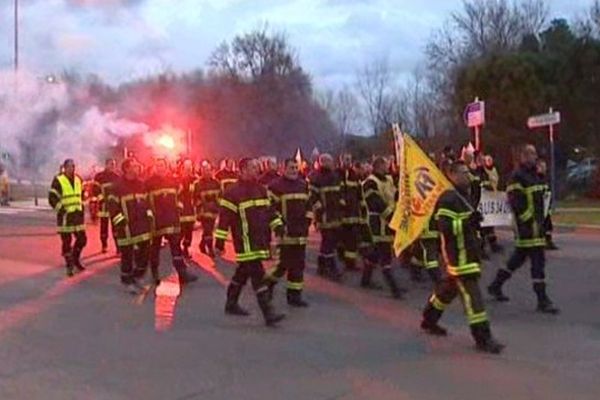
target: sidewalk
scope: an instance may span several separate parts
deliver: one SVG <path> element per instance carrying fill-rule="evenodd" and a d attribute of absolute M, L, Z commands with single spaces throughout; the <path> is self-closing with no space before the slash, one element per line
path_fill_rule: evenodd
<path fill-rule="evenodd" d="M 37 210 L 46 211 L 52 210 L 48 203 L 47 199 L 45 198 L 38 198 L 38 205 L 36 206 L 33 198 L 22 200 L 11 201 L 9 208 L 20 209 L 33 209 Z"/>

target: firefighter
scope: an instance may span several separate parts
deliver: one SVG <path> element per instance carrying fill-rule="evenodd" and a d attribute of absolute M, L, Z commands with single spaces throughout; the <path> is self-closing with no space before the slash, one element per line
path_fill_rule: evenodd
<path fill-rule="evenodd" d="M 278 172 L 277 158 L 273 157 L 268 157 L 264 164 L 264 168 L 265 170 L 263 174 L 259 177 L 259 183 L 266 187 L 268 187 L 270 183 L 277 179 L 281 176 Z"/>
<path fill-rule="evenodd" d="M 360 178 L 357 172 L 353 167 L 352 158 L 352 154 L 346 153 L 340 156 L 340 167 L 338 172 L 342 180 L 342 198 L 344 202 L 341 230 L 342 240 L 340 244 L 343 251 L 342 255 L 345 263 L 346 270 L 357 270 L 358 249 L 361 231 L 360 225 L 362 220 L 361 218 L 362 208 L 364 204 L 364 197 Z"/>
<path fill-rule="evenodd" d="M 446 278 L 436 287 L 423 312 L 422 329 L 429 334 L 440 336 L 447 336 L 447 330 L 438 324 L 445 308 L 460 294 L 472 335 L 475 340 L 477 349 L 481 351 L 496 354 L 500 353 L 504 346 L 493 339 L 488 318 L 479 286 L 480 270 L 480 249 L 477 237 L 478 218 L 464 197 L 468 197 L 470 181 L 469 170 L 464 162 L 458 161 L 449 165 L 447 175 L 456 189 L 446 191 L 439 199 L 434 212 L 441 238 L 441 248 L 447 272 Z"/>
<path fill-rule="evenodd" d="M 131 294 L 140 294 L 143 289 L 140 281 L 144 276 L 147 269 L 149 253 L 152 238 L 151 233 L 153 216 L 145 184 L 141 178 L 141 166 L 132 157 L 124 160 L 121 167 L 123 176 L 113 184 L 109 193 L 105 200 L 121 254 L 120 279 L 126 291 Z"/>
<path fill-rule="evenodd" d="M 517 227 L 514 252 L 508 261 L 506 269 L 500 269 L 497 273 L 496 278 L 488 288 L 488 292 L 498 301 L 506 301 L 510 299 L 502 292 L 502 286 L 512 275 L 518 269 L 523 265 L 529 257 L 531 263 L 531 275 L 533 282 L 533 289 L 537 298 L 537 311 L 544 313 L 555 314 L 559 313 L 559 309 L 555 307 L 546 292 L 545 271 L 545 256 L 544 252 L 546 245 L 544 222 L 545 218 L 544 195 L 547 189 L 545 184 L 540 178 L 536 171 L 537 151 L 533 145 L 525 145 L 520 152 L 520 165 L 511 178 L 507 188 L 507 193 Z"/>
<path fill-rule="evenodd" d="M 196 195 L 198 179 L 194 172 L 194 167 L 191 159 L 185 159 L 181 165 L 181 171 L 179 174 L 179 182 L 178 199 L 180 203 L 180 208 L 181 242 L 182 252 L 185 258 L 190 258 L 189 248 L 192 243 L 192 239 L 196 217 Z"/>
<path fill-rule="evenodd" d="M 227 290 L 227 299 L 225 307 L 225 313 L 231 315 L 246 316 L 250 314 L 239 305 L 239 298 L 242 290 L 248 279 L 250 279 L 267 327 L 274 325 L 286 317 L 282 314 L 275 313 L 270 302 L 262 261 L 270 258 L 270 242 L 271 230 L 275 231 L 279 237 L 283 236 L 283 222 L 272 206 L 268 196 L 266 188 L 258 183 L 258 161 L 250 158 L 245 158 L 239 161 L 240 175 L 240 180 L 227 189 L 220 200 L 219 218 L 218 227 L 215 233 L 216 239 L 216 256 L 224 254 L 224 246 L 229 230 L 231 232 L 238 265 Z"/>
<path fill-rule="evenodd" d="M 201 176 L 196 186 L 196 191 L 197 217 L 201 224 L 202 230 L 202 238 L 199 246 L 202 253 L 214 258 L 213 237 L 215 223 L 218 216 L 219 207 L 218 203 L 221 192 L 219 183 L 212 175 L 212 165 L 207 161 L 203 161 L 201 165 Z"/>
<path fill-rule="evenodd" d="M 62 245 L 62 254 L 66 263 L 66 275 L 71 278 L 74 274 L 74 268 L 81 272 L 85 270 L 80 261 L 80 255 L 87 242 L 84 220 L 83 191 L 83 181 L 81 177 L 75 174 L 75 162 L 71 159 L 66 159 L 62 165 L 63 171 L 53 179 L 48 197 L 48 201 L 50 205 L 57 213 L 57 230 L 61 237 Z M 76 239 L 72 245 L 73 236 Z"/>
<path fill-rule="evenodd" d="M 302 298 L 304 283 L 305 256 L 308 237 L 308 230 L 313 217 L 313 213 L 308 206 L 308 189 L 307 182 L 299 176 L 299 165 L 295 159 L 286 159 L 284 175 L 271 183 L 268 188 L 270 198 L 276 209 L 281 215 L 285 224 L 285 233 L 279 242 L 279 262 L 276 268 L 268 277 L 270 283 L 269 288 L 271 297 L 275 283 L 287 273 L 287 303 L 294 307 L 305 307 L 309 306 Z"/>
<path fill-rule="evenodd" d="M 499 185 L 499 175 L 492 156 L 490 155 L 486 155 L 483 160 L 483 166 L 481 176 L 482 177 L 481 184 L 481 188 L 486 191 L 497 192 Z M 498 244 L 498 240 L 493 226 L 491 227 L 481 227 L 482 243 L 484 247 L 486 242 L 488 242 L 493 253 L 498 253 L 503 250 L 502 246 Z"/>
<path fill-rule="evenodd" d="M 153 236 L 150 252 L 150 265 L 153 278 L 157 285 L 160 280 L 159 272 L 160 256 L 160 250 L 163 237 L 168 241 L 172 258 L 173 264 L 179 276 L 179 280 L 182 285 L 197 280 L 197 277 L 188 272 L 183 257 L 180 246 L 180 236 L 181 230 L 179 217 L 180 215 L 180 205 L 177 194 L 178 188 L 176 181 L 170 175 L 167 160 L 162 158 L 156 160 L 154 167 L 154 175 L 149 178 L 146 182 L 146 188 L 149 194 L 149 199 L 154 217 Z"/>
<path fill-rule="evenodd" d="M 437 229 L 437 225 L 435 218 L 431 218 L 419 237 L 411 247 L 412 260 L 411 267 L 411 277 L 413 281 L 420 282 L 422 279 L 422 270 L 425 270 L 433 283 L 437 285 L 441 281 L 442 276 L 439 264 L 439 233 Z"/>
<path fill-rule="evenodd" d="M 224 193 L 225 189 L 229 186 L 235 183 L 238 179 L 238 175 L 234 169 L 235 164 L 232 159 L 226 158 L 224 162 L 223 168 L 215 173 L 215 180 L 219 181 L 221 193 Z"/>
<path fill-rule="evenodd" d="M 369 254 L 366 259 L 361 281 L 361 288 L 376 288 L 372 283 L 373 270 L 378 266 L 382 267 L 383 276 L 391 291 L 394 298 L 401 299 L 403 291 L 399 287 L 392 272 L 392 246 L 394 233 L 388 226 L 395 208 L 395 202 L 396 188 L 391 177 L 387 172 L 389 168 L 389 163 L 384 157 L 377 157 L 373 163 L 373 172 L 365 181 L 363 185 L 368 212 L 369 222 L 373 242 Z"/>
<path fill-rule="evenodd" d="M 553 241 L 552 234 L 553 229 L 552 216 L 552 208 L 550 202 L 552 196 L 547 171 L 547 164 L 545 160 L 540 158 L 537 162 L 536 170 L 539 177 L 544 183 L 546 187 L 545 198 L 545 216 L 544 225 L 546 241 L 546 250 L 560 250 Z"/>
<path fill-rule="evenodd" d="M 472 208 L 480 215 L 473 218 L 481 220 L 481 216 L 477 210 L 481 201 L 482 189 L 482 180 L 485 173 L 481 164 L 481 153 L 477 150 L 473 153 L 466 151 L 463 154 L 463 160 L 469 170 L 469 181 L 470 181 L 468 198 Z M 483 237 L 480 223 L 477 229 L 479 243 L 481 247 L 481 258 L 488 261 L 489 257 L 484 250 L 482 237 Z"/>
<path fill-rule="evenodd" d="M 98 213 L 100 220 L 100 237 L 102 249 L 102 253 L 106 253 L 108 248 L 108 240 L 109 212 L 107 206 L 107 199 L 114 184 L 119 180 L 119 176 L 116 171 L 116 162 L 114 158 L 110 158 L 105 161 L 105 169 L 94 176 L 93 192 L 93 196 L 97 197 L 100 204 L 100 209 Z M 112 225 L 112 233 L 117 252 L 119 251 L 116 239 L 116 235 L 114 225 Z"/>
<path fill-rule="evenodd" d="M 10 206 L 9 199 L 9 182 L 8 175 L 6 169 L 3 164 L 0 163 L 0 206 Z"/>
<path fill-rule="evenodd" d="M 318 259 L 318 266 L 317 271 L 320 276 L 327 276 L 335 280 L 340 280 L 342 275 L 336 265 L 336 251 L 340 236 L 341 221 L 343 216 L 342 182 L 338 174 L 334 169 L 334 161 L 330 154 L 324 153 L 319 156 L 319 166 L 318 170 L 312 173 L 309 179 L 309 205 L 315 212 L 315 219 L 318 229 L 321 234 L 321 241 Z"/>
<path fill-rule="evenodd" d="M 354 165 L 353 169 L 360 182 L 362 197 L 360 207 L 360 211 L 358 240 L 358 253 L 364 260 L 370 250 L 372 241 L 372 236 L 369 225 L 368 218 L 368 209 L 362 188 L 362 184 L 371 173 L 371 165 L 366 162 L 360 162 L 356 161 Z"/>

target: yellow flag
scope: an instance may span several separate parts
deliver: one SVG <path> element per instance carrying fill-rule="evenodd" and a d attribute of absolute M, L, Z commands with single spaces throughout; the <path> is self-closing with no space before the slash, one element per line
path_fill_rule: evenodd
<path fill-rule="evenodd" d="M 399 199 L 393 216 L 389 225 L 395 232 L 394 249 L 397 256 L 420 236 L 425 227 L 429 222 L 439 198 L 445 191 L 453 188 L 453 186 L 432 161 L 408 134 L 400 134 L 396 140 L 400 142 L 395 145 L 400 148 L 401 155 L 400 160 Z"/>

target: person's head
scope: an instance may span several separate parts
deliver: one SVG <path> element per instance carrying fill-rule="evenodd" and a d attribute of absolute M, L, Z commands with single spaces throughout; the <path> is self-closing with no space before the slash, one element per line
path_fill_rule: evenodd
<path fill-rule="evenodd" d="M 284 176 L 289 179 L 294 180 L 298 179 L 299 173 L 299 167 L 298 163 L 295 159 L 291 158 L 285 160 L 284 169 Z"/>
<path fill-rule="evenodd" d="M 539 158 L 536 163 L 536 170 L 539 175 L 544 175 L 544 177 L 547 173 L 547 164 L 545 160 L 541 158 Z"/>
<path fill-rule="evenodd" d="M 520 152 L 520 156 L 519 158 L 520 164 L 526 167 L 531 168 L 535 167 L 538 157 L 537 152 L 535 146 L 531 145 L 532 144 L 527 144 L 522 147 Z"/>
<path fill-rule="evenodd" d="M 114 172 L 116 169 L 117 164 L 115 159 L 113 158 L 109 158 L 105 160 L 105 170 L 109 171 L 110 172 Z"/>
<path fill-rule="evenodd" d="M 334 167 L 334 162 L 333 158 L 330 154 L 326 153 L 319 155 L 319 168 L 323 170 L 332 170 Z"/>
<path fill-rule="evenodd" d="M 208 160 L 203 160 L 200 166 L 200 170 L 203 178 L 208 178 L 212 177 L 213 171 L 213 170 L 212 166 Z"/>
<path fill-rule="evenodd" d="M 470 165 L 474 160 L 474 155 L 473 153 L 468 151 L 464 151 L 462 156 L 462 160 L 466 165 Z"/>
<path fill-rule="evenodd" d="M 167 176 L 169 172 L 169 169 L 168 164 L 166 159 L 162 158 L 159 158 L 155 160 L 154 167 L 154 171 L 156 175 L 163 177 Z"/>
<path fill-rule="evenodd" d="M 193 175 L 194 171 L 194 165 L 191 159 L 184 159 L 182 163 L 181 169 L 184 174 L 190 176 L 188 175 Z"/>
<path fill-rule="evenodd" d="M 385 175 L 389 170 L 390 164 L 386 158 L 382 157 L 376 157 L 374 160 L 372 165 L 373 169 L 373 173 L 379 175 Z"/>
<path fill-rule="evenodd" d="M 362 168 L 364 172 L 364 177 L 368 176 L 373 172 L 373 168 L 371 163 L 367 161 L 366 161 L 362 163 Z"/>
<path fill-rule="evenodd" d="M 352 155 L 349 153 L 342 153 L 344 154 L 340 155 L 340 166 L 343 168 L 348 169 L 352 167 Z"/>
<path fill-rule="evenodd" d="M 448 178 L 453 184 L 456 188 L 460 190 L 464 190 L 468 189 L 470 185 L 469 172 L 468 167 L 465 162 L 461 161 L 450 162 L 446 167 L 446 174 Z"/>
<path fill-rule="evenodd" d="M 492 156 L 490 155 L 485 155 L 484 158 L 484 166 L 487 168 L 492 168 L 494 165 L 494 160 Z"/>
<path fill-rule="evenodd" d="M 240 177 L 242 180 L 251 181 L 258 179 L 259 172 L 259 168 L 258 161 L 253 158 L 243 158 L 239 161 Z"/>
<path fill-rule="evenodd" d="M 228 158 L 226 159 L 225 160 L 225 169 L 228 171 L 234 171 L 235 164 L 233 159 Z"/>
<path fill-rule="evenodd" d="M 63 163 L 62 167 L 63 167 L 64 174 L 72 178 L 75 174 L 75 164 L 73 159 L 66 159 Z"/>
<path fill-rule="evenodd" d="M 361 178 L 363 178 L 365 173 L 365 172 L 363 168 L 363 163 L 359 162 L 361 161 L 356 161 L 355 163 L 354 161 L 352 168 L 355 173 Z"/>
<path fill-rule="evenodd" d="M 121 167 L 123 174 L 126 179 L 134 179 L 138 177 L 141 172 L 141 168 L 136 164 L 138 164 L 135 160 L 134 158 L 126 158 L 122 163 Z"/>

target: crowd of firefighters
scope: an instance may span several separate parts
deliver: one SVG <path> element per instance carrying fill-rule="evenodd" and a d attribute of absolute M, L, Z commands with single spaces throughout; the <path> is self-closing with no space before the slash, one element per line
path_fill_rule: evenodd
<path fill-rule="evenodd" d="M 108 251 L 110 225 L 120 259 L 120 280 L 127 292 L 135 295 L 145 291 L 148 270 L 151 284 L 160 284 L 160 251 L 165 241 L 182 286 L 198 279 L 188 269 L 194 229 L 199 221 L 201 232 L 199 250 L 211 258 L 223 256 L 226 240 L 231 237 L 237 268 L 227 288 L 225 313 L 243 316 L 250 314 L 239 303 L 241 291 L 249 279 L 267 325 L 274 325 L 285 317 L 273 309 L 272 300 L 277 281 L 286 277 L 287 303 L 293 307 L 308 307 L 303 295 L 306 252 L 311 225 L 320 235 L 317 274 L 339 282 L 347 272 L 358 271 L 362 274 L 360 286 L 366 289 L 381 289 L 371 276 L 379 268 L 392 297 L 401 299 L 407 291 L 398 284 L 392 269 L 394 232 L 388 227 L 398 200 L 398 172 L 392 158 L 375 157 L 369 162 L 354 162 L 350 154 L 342 154 L 337 162 L 330 154 L 321 154 L 313 167 L 293 158 L 277 163 L 275 158 L 260 162 L 256 159 L 224 160 L 218 170 L 207 160 L 196 164 L 185 158 L 172 167 L 166 159 L 159 158 L 146 168 L 134 157 L 126 158 L 118 169 L 114 159 L 106 160 L 105 169 L 91 180 L 91 195 L 99 200 L 100 238 L 103 253 Z M 481 216 L 477 210 L 482 190 L 498 190 L 499 175 L 491 157 L 467 152 L 458 158 L 449 147 L 436 157 L 437 164 L 455 187 L 441 196 L 427 229 L 400 257 L 400 263 L 408 267 L 413 281 L 422 280 L 424 271 L 435 288 L 423 311 L 422 330 L 442 337 L 448 333 L 438 322 L 446 306 L 457 296 L 461 297 L 477 349 L 498 354 L 504 348 L 492 336 L 479 285 L 482 260 L 487 259 L 486 244 L 494 252 L 502 252 L 493 228 L 481 228 Z M 502 286 L 528 257 L 532 264 L 533 288 L 538 300 L 538 312 L 558 313 L 546 293 L 544 249 L 551 245 L 549 218 L 544 206 L 544 198 L 549 189 L 545 179 L 545 166 L 532 146 L 523 146 L 520 152 L 520 163 L 505 187 L 516 219 L 516 247 L 505 268 L 500 270 L 487 290 L 497 301 L 508 301 Z M 68 277 L 85 269 L 80 258 L 86 243 L 83 192 L 85 183 L 75 172 L 75 162 L 69 158 L 51 184 L 49 203 L 55 210 Z M 277 265 L 272 271 L 265 271 L 263 262 L 271 258 L 273 245 L 277 248 Z"/>

